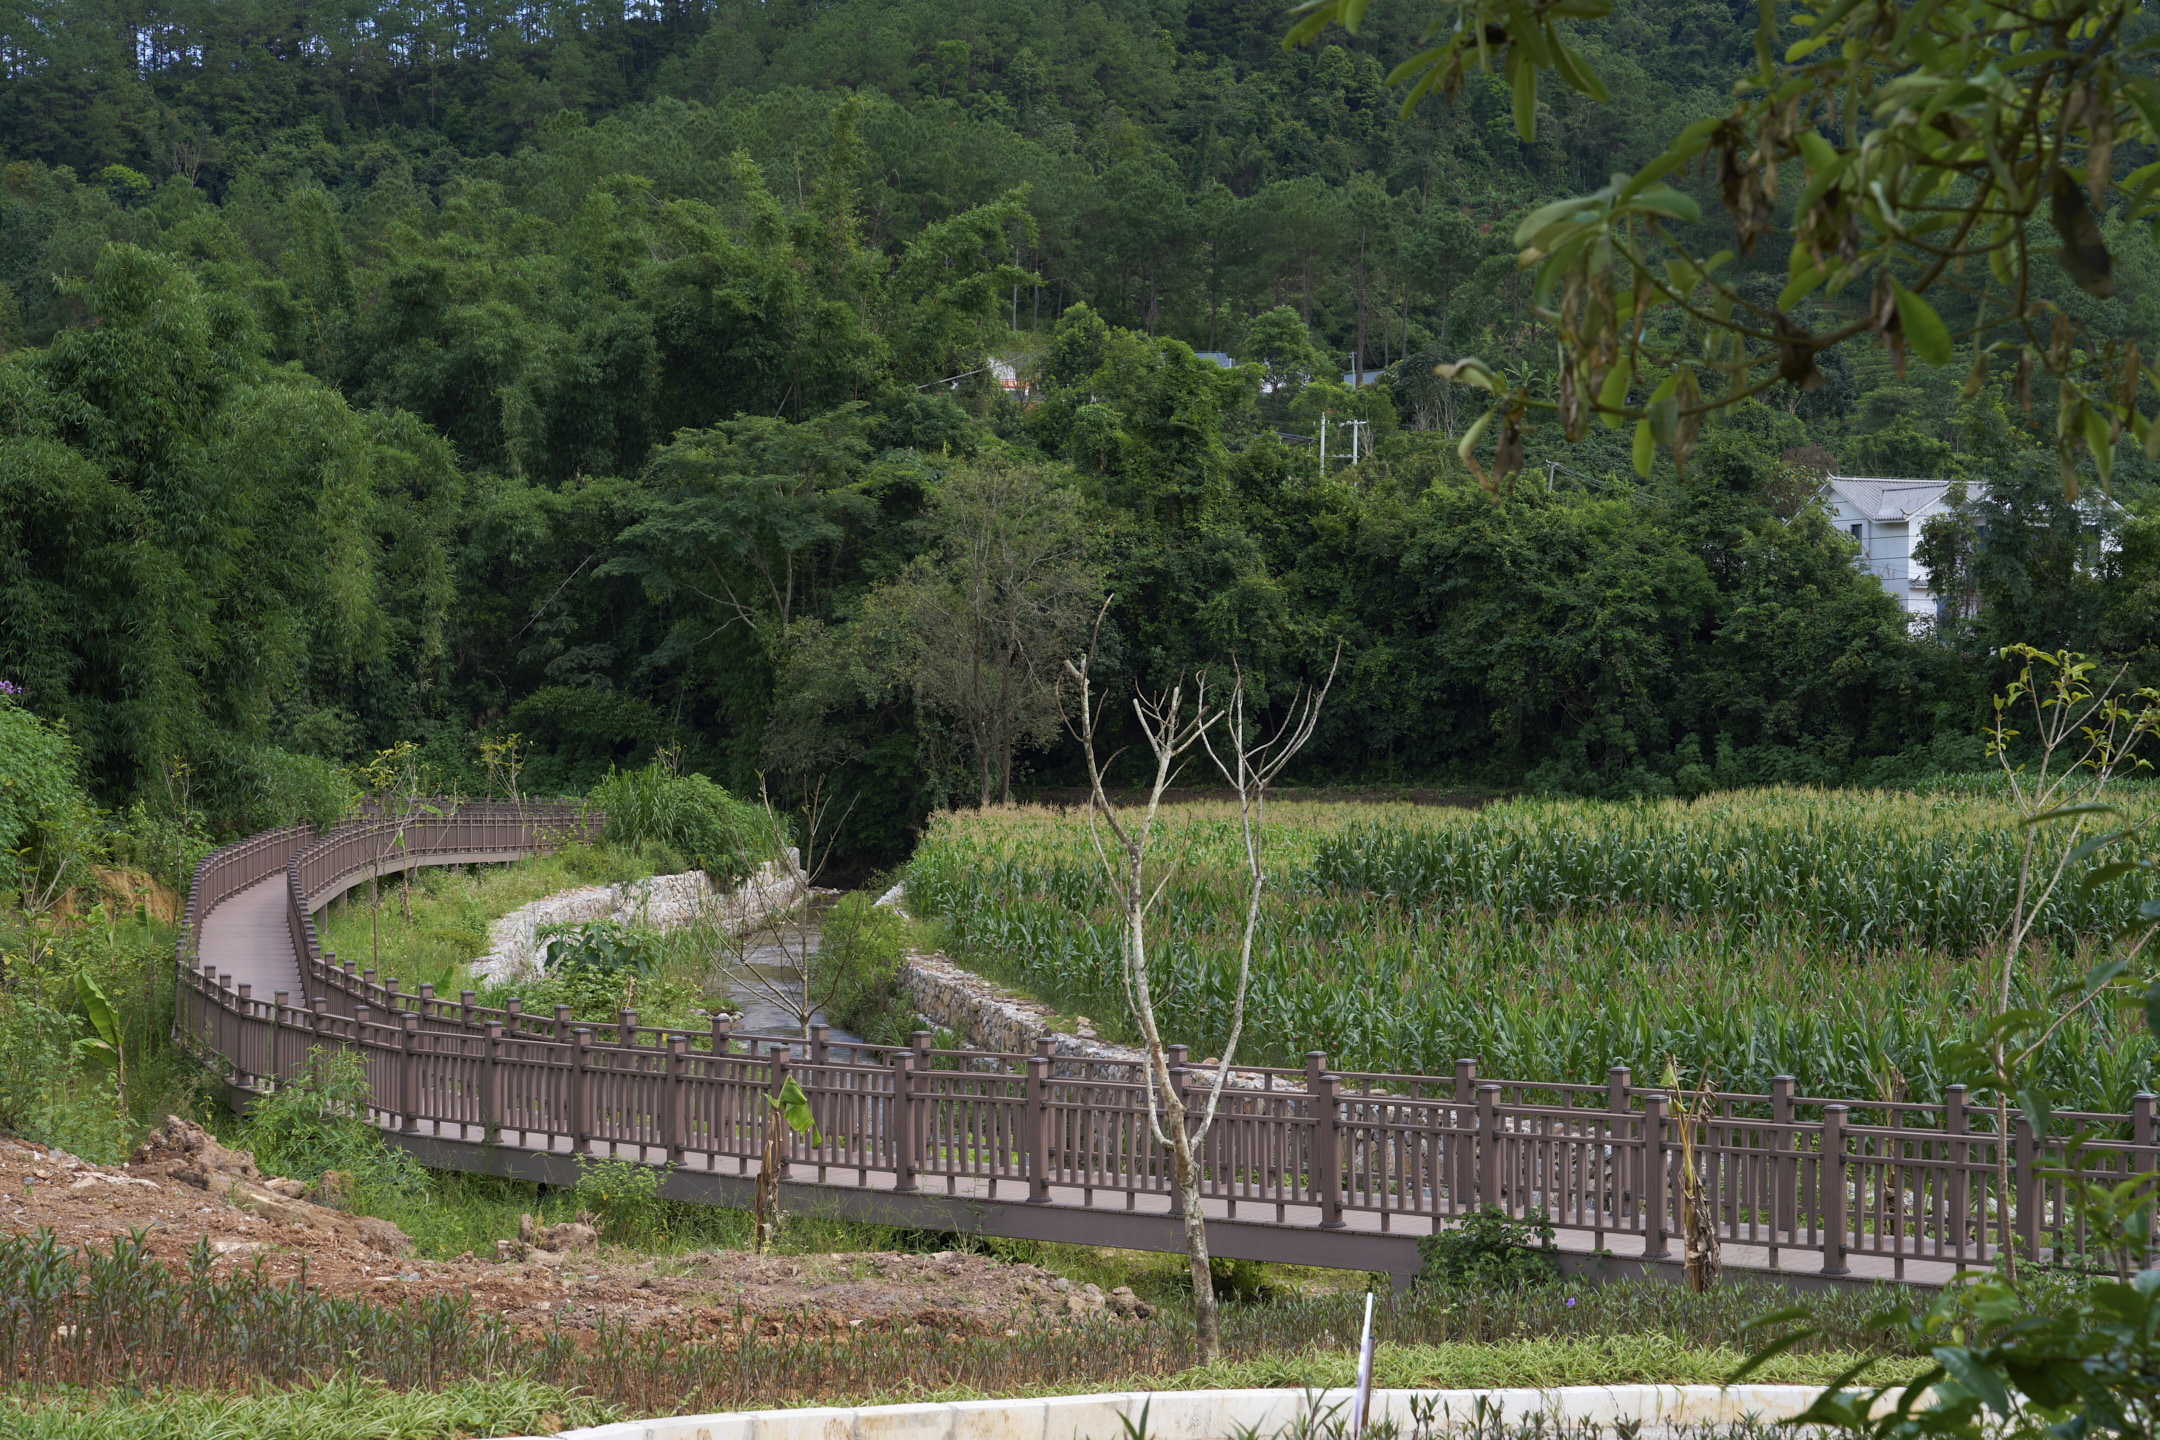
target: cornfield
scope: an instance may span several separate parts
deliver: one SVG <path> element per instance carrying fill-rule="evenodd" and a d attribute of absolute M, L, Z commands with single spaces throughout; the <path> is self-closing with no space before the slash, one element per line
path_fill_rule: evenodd
<path fill-rule="evenodd" d="M 1293 1066 L 1317 1048 L 1340 1070 L 1448 1073 L 1465 1056 L 1493 1077 L 1597 1084 L 1615 1063 L 1655 1077 L 1668 1055 L 1720 1088 L 1762 1090 L 1774 1074 L 1794 1074 L 1803 1094 L 1928 1101 L 1941 1097 L 1943 1045 L 1970 1032 L 1986 962 L 2015 887 L 2017 818 L 1998 798 L 1770 791 L 1644 806 L 1519 800 L 1473 812 L 1349 805 L 1283 804 L 1273 811 L 1271 870 L 1242 1059 Z M 910 899 L 945 920 L 955 960 L 1116 1026 L 1123 1015 L 1116 921 L 1079 816 L 1022 810 L 940 818 L 908 869 Z M 1227 1034 L 1243 883 L 1234 810 L 1192 805 L 1165 812 L 1161 854 L 1178 862 L 1151 939 L 1166 1025 L 1203 1055 Z M 2063 1105 L 2118 1111 L 2153 1082 L 2153 1047 L 2135 1017 L 2104 1013 L 2064 1029 L 2040 1061 Z M 2033 986 L 2081 971 L 2148 893 L 2135 885 L 2086 892 L 2072 885 L 2045 912 Z"/>

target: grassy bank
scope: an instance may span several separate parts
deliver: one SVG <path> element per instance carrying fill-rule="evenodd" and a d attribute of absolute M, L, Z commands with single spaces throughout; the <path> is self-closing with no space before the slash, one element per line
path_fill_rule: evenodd
<path fill-rule="evenodd" d="M 466 1437 L 534 1435 L 626 1418 L 623 1411 L 561 1389 L 520 1378 L 458 1381 L 437 1390 L 394 1390 L 349 1374 L 289 1388 L 254 1387 L 232 1392 L 160 1389 L 137 1393 L 121 1392 L 15 1395 L 0 1405 L 0 1434 L 11 1440 L 462 1440 Z"/>
<path fill-rule="evenodd" d="M 382 880 L 373 903 L 364 884 L 331 903 L 321 920 L 323 947 L 385 977 L 395 977 L 409 994 L 424 982 L 452 995 L 467 984 L 467 964 L 487 951 L 489 924 L 518 907 L 565 889 L 636 881 L 684 863 L 658 849 L 578 844 L 506 865 L 420 868 L 411 873 L 409 884 L 395 877 Z"/>

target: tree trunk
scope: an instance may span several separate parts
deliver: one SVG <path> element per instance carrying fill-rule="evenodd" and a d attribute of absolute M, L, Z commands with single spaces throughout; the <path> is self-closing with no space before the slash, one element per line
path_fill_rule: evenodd
<path fill-rule="evenodd" d="M 1202 1363 L 1211 1363 L 1221 1357 L 1220 1308 L 1213 1292 L 1211 1267 L 1200 1196 L 1199 1169 L 1188 1128 L 1186 1108 L 1173 1097 L 1167 1097 L 1165 1124 L 1172 1142 L 1174 1177 L 1178 1193 L 1195 1303 L 1195 1329 Z"/>
<path fill-rule="evenodd" d="M 765 1136 L 760 1171 L 754 1190 L 753 1239 L 753 1253 L 762 1253 L 769 1242 L 778 1195 L 778 1167 L 780 1148 L 780 1131 L 784 1123 L 782 1117 L 768 1107 Z"/>
<path fill-rule="evenodd" d="M 1353 389 L 1361 388 L 1363 373 L 1367 365 L 1366 351 L 1367 341 L 1366 321 L 1368 272 L 1365 262 L 1364 241 L 1362 232 L 1360 238 L 1356 293 L 1356 353 L 1353 357 Z"/>

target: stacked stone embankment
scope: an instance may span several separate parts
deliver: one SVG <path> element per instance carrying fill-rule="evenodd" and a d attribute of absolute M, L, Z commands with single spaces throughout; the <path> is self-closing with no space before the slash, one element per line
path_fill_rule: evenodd
<path fill-rule="evenodd" d="M 796 905 L 805 893 L 797 851 L 791 847 L 783 861 L 763 863 L 743 885 L 731 891 L 717 891 L 702 870 L 612 885 L 584 887 L 557 892 L 509 912 L 489 926 L 489 950 L 470 967 L 477 979 L 502 980 L 536 975 L 541 967 L 547 933 L 557 928 L 606 920 L 665 931 L 695 922 L 720 923 L 736 934 Z"/>

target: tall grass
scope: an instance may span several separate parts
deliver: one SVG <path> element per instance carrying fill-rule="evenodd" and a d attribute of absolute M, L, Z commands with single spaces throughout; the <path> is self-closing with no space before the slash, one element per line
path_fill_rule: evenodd
<path fill-rule="evenodd" d="M 255 1268 L 220 1266 L 203 1245 L 179 1271 L 151 1259 L 136 1238 L 115 1241 L 109 1252 L 73 1251 L 44 1235 L 0 1240 L 0 1373 L 16 1397 L 66 1401 L 85 1392 L 183 1390 L 243 1393 L 336 1381 L 397 1391 L 454 1391 L 466 1381 L 510 1379 L 637 1413 L 678 1413 L 812 1402 L 870 1402 L 937 1393 L 1013 1394 L 1117 1386 L 1138 1380 L 1183 1387 L 1225 1383 L 1221 1366 L 1198 1370 L 1190 1324 L 1168 1312 L 1147 1323 L 994 1321 L 957 1313 L 944 1329 L 910 1313 L 861 1325 L 812 1313 L 779 1318 L 721 1307 L 685 1312 L 670 1324 L 632 1332 L 612 1323 L 522 1330 L 454 1295 L 389 1306 L 326 1294 L 301 1280 L 275 1283 Z M 1376 1322 L 1387 1374 L 1436 1378 L 1475 1360 L 1485 1377 L 1512 1364 L 1517 1384 L 1696 1378 L 1726 1358 L 1722 1348 L 1744 1323 L 1788 1306 L 1793 1297 L 1775 1283 L 1738 1283 L 1701 1296 L 1652 1282 L 1501 1293 L 1423 1290 L 1382 1305 Z M 1344 1293 L 1226 1310 L 1225 1364 L 1339 1369 L 1358 1328 L 1362 1294 Z M 1816 1335 L 1788 1356 L 1779 1377 L 1825 1379 L 1854 1354 L 1901 1355 L 1867 1320 L 1884 1296 L 1853 1294 L 1812 1298 Z M 1480 1358 L 1443 1350 L 1468 1344 L 1501 1347 Z"/>
<path fill-rule="evenodd" d="M 714 884 L 724 889 L 742 882 L 761 861 L 778 858 L 774 826 L 763 808 L 740 800 L 701 774 L 675 775 L 656 761 L 640 770 L 611 772 L 591 789 L 588 800 L 605 813 L 605 839 L 611 844 L 636 849 L 649 844 L 665 845 L 708 874 Z"/>
<path fill-rule="evenodd" d="M 453 994 L 467 982 L 466 964 L 487 951 L 490 923 L 520 906 L 568 888 L 639 880 L 669 866 L 667 856 L 656 849 L 578 844 L 502 865 L 422 867 L 414 871 L 409 897 L 393 882 L 385 882 L 380 898 L 381 975 L 398 977 L 406 993 L 414 993 L 421 983 L 433 984 L 440 993 Z M 377 965 L 365 891 L 360 889 L 332 903 L 321 920 L 324 947 L 367 968 Z"/>
<path fill-rule="evenodd" d="M 1525 800 L 1464 812 L 1344 805 L 1279 806 L 1243 1056 L 1254 1063 L 1300 1064 L 1307 1049 L 1325 1050 L 1339 1069 L 1447 1074 L 1463 1056 L 1498 1078 L 1599 1083 L 1614 1063 L 1656 1076 L 1668 1055 L 1721 1088 L 1762 1090 L 1774 1074 L 1795 1074 L 1804 1094 L 1928 1101 L 1941 1096 L 1943 1046 L 1973 1030 L 1979 953 L 1991 940 L 2014 876 L 2015 815 L 1991 796 L 1830 794 L 1779 790 L 1649 806 Z M 1026 810 L 940 817 L 908 868 L 911 901 L 943 919 L 956 960 L 1116 1026 L 1123 1014 L 1116 921 L 1080 816 Z M 1167 1025 L 1203 1055 L 1226 1036 L 1242 900 L 1235 811 L 1192 805 L 1165 812 L 1161 854 L 1177 867 L 1156 914 L 1157 997 Z M 2066 1104 L 2119 1111 L 2153 1082 L 2153 1048 L 2140 1023 L 2103 1012 L 2063 1030 L 2040 1063 Z M 2082 970 L 2144 892 L 2064 895 L 2050 910 L 2035 984 Z"/>

